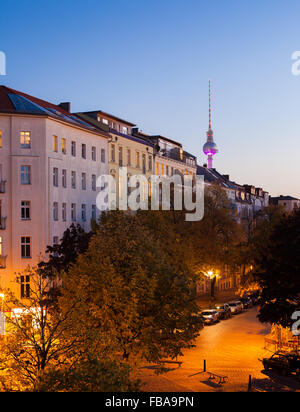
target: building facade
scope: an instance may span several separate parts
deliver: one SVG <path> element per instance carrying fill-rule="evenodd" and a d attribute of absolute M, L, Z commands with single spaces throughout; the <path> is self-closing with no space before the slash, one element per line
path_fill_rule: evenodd
<path fill-rule="evenodd" d="M 20 294 L 23 299 L 27 297 L 30 279 L 22 274 L 26 267 L 36 265 L 41 259 L 45 259 L 46 246 L 58 243 L 66 229 L 73 223 L 79 223 L 84 229 L 89 230 L 91 218 L 96 219 L 99 213 L 96 206 L 97 186 L 97 177 L 108 172 L 108 161 L 107 156 L 109 135 L 70 114 L 67 110 L 67 105 L 57 106 L 14 90 L 0 86 L 0 203 L 1 209 L 0 252 L 1 257 L 0 288 L 9 288 Z M 20 286 L 16 286 L 14 280 L 19 276 Z"/>

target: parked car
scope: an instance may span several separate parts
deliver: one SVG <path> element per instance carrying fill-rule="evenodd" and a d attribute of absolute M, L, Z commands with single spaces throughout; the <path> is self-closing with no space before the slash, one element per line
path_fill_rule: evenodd
<path fill-rule="evenodd" d="M 258 303 L 259 292 L 254 292 L 250 295 L 253 305 L 257 305 Z"/>
<path fill-rule="evenodd" d="M 243 310 L 243 306 L 241 302 L 239 301 L 232 301 L 234 302 L 229 302 L 229 304 L 231 311 L 232 314 L 238 314 L 242 312 Z"/>
<path fill-rule="evenodd" d="M 214 324 L 218 322 L 219 322 L 220 318 L 219 316 L 219 312 L 215 309 L 209 309 L 202 311 L 201 315 L 202 315 L 205 324 Z"/>
<path fill-rule="evenodd" d="M 222 319 L 227 319 L 232 317 L 232 315 L 230 307 L 228 303 L 222 303 L 224 304 L 215 305 L 216 310 L 219 312 L 219 318 Z"/>
<path fill-rule="evenodd" d="M 291 354 L 285 354 L 277 352 L 270 358 L 264 358 L 262 362 L 265 370 L 271 369 L 276 371 L 280 373 L 284 376 L 292 374 L 296 374 L 300 378 L 300 356 Z"/>
<path fill-rule="evenodd" d="M 248 309 L 252 307 L 253 306 L 252 299 L 249 297 L 243 297 L 245 298 L 241 298 L 241 303 L 242 301 L 243 307 L 244 309 Z"/>

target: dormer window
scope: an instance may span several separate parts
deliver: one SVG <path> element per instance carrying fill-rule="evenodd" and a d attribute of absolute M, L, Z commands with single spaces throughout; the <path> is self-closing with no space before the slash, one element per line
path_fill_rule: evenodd
<path fill-rule="evenodd" d="M 102 123 L 106 125 L 109 125 L 109 123 L 107 119 L 102 118 Z"/>

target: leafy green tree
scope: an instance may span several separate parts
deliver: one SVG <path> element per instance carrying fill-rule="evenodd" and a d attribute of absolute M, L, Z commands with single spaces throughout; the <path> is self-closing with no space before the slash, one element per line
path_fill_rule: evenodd
<path fill-rule="evenodd" d="M 115 359 L 118 353 L 126 362 L 130 359 L 138 360 L 157 361 L 165 356 L 176 357 L 182 353 L 182 349 L 191 347 L 202 326 L 202 320 L 197 314 L 198 310 L 194 296 L 195 280 L 181 259 L 176 256 L 180 249 L 180 244 L 170 241 L 169 237 L 161 238 L 151 229 L 150 214 L 146 219 L 144 214 L 131 214 L 119 212 L 110 212 L 102 216 L 97 233 L 93 237 L 86 253 L 79 256 L 76 265 L 72 266 L 65 280 L 62 302 L 67 307 L 75 300 L 80 300 L 80 305 L 77 309 L 73 324 L 79 326 L 74 331 L 75 335 L 84 335 L 89 346 L 101 351 L 108 358 Z"/>
<path fill-rule="evenodd" d="M 39 267 L 43 272 L 46 276 L 52 277 L 56 276 L 62 272 L 68 272 L 70 265 L 75 262 L 79 254 L 84 253 L 87 249 L 93 232 L 88 233 L 87 234 L 79 224 L 76 225 L 72 224 L 64 233 L 60 243 L 52 246 L 48 246 L 46 252 L 49 256 L 48 261 L 44 261 L 39 263 Z M 92 226 L 95 227 L 95 222 Z"/>
<path fill-rule="evenodd" d="M 267 322 L 280 324 L 284 326 L 290 326 L 292 322 L 291 317 L 297 305 L 299 305 L 300 287 L 300 212 L 298 209 L 294 214 L 286 216 L 277 214 L 275 218 L 275 223 L 271 225 L 266 221 L 261 229 L 260 236 L 257 233 L 257 238 L 253 247 L 254 263 L 254 277 L 261 289 L 259 319 L 263 322 Z"/>

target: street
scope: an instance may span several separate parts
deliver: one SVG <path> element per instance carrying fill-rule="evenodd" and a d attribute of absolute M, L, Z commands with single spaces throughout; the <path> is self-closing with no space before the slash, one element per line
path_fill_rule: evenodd
<path fill-rule="evenodd" d="M 196 347 L 185 351 L 184 356 L 178 360 L 183 361 L 182 367 L 174 369 L 164 375 L 156 376 L 153 369 L 143 369 L 141 379 L 146 382 L 143 391 L 188 392 L 202 392 L 247 391 L 248 387 L 249 375 L 252 376 L 254 389 L 266 391 L 300 391 L 300 382 L 290 377 L 284 378 L 275 374 L 264 372 L 260 359 L 271 356 L 270 352 L 264 350 L 264 339 L 270 330 L 269 326 L 260 324 L 257 319 L 257 308 L 253 308 L 237 316 L 212 326 L 206 326 L 197 340 Z M 207 373 L 194 375 L 203 370 L 203 364 L 204 358 L 207 362 L 207 371 L 228 376 L 226 384 L 219 385 L 217 381 L 210 381 Z"/>

